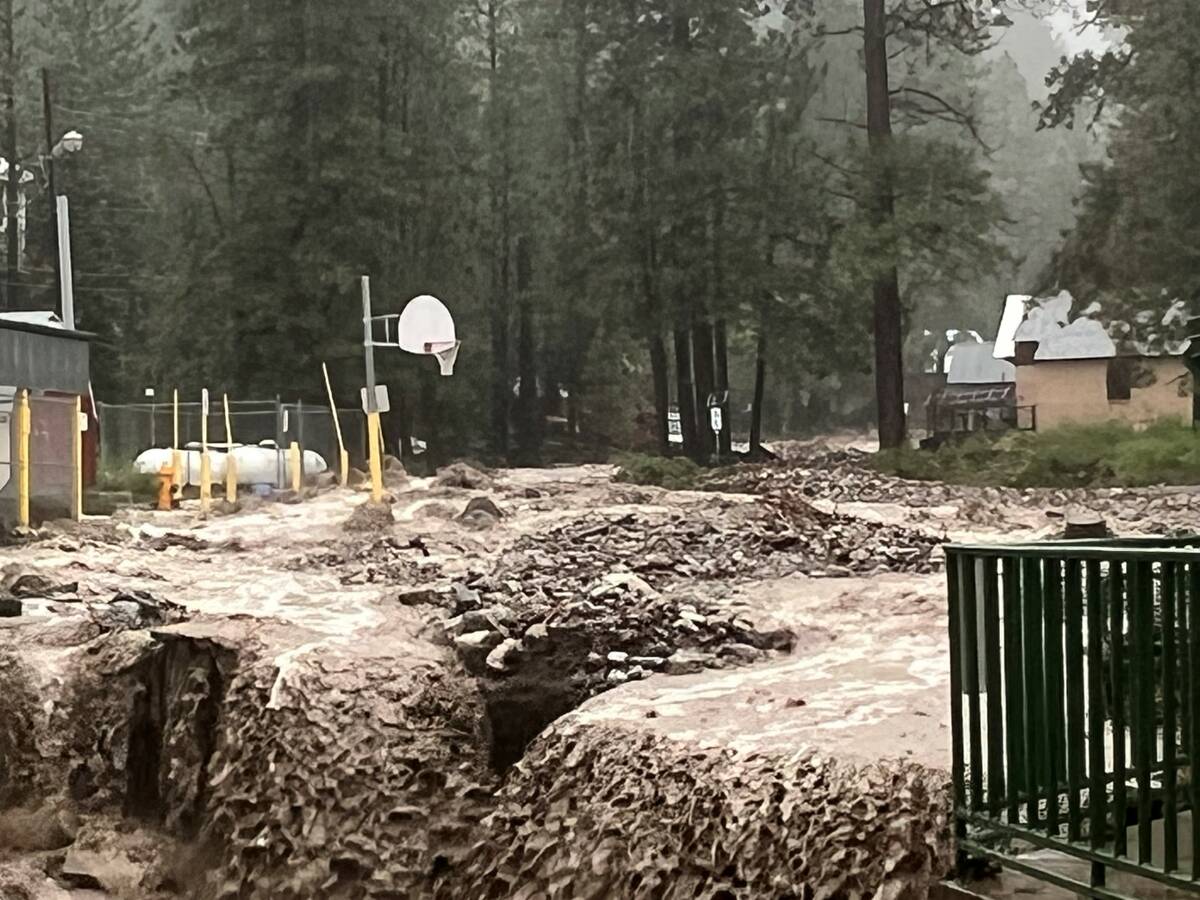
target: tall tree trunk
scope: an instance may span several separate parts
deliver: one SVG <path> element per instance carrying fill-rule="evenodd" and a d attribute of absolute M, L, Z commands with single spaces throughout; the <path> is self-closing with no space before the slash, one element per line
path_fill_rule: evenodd
<path fill-rule="evenodd" d="M 768 334 L 766 318 L 764 313 L 760 318 L 756 352 L 755 383 L 751 411 L 751 418 L 749 442 L 749 456 L 754 458 L 762 455 L 762 419 L 765 391 L 766 358 L 768 349 Z"/>
<path fill-rule="evenodd" d="M 724 428 L 720 435 L 720 452 L 722 456 L 732 455 L 732 420 L 730 415 L 731 405 L 729 396 L 728 359 L 728 341 L 726 321 L 722 318 L 716 321 L 714 333 L 715 375 L 715 390 L 722 398 L 721 408 Z"/>
<path fill-rule="evenodd" d="M 896 448 L 905 442 L 906 430 L 904 402 L 902 346 L 902 313 L 898 277 L 898 263 L 894 241 L 890 238 L 881 269 L 875 278 L 873 290 L 876 395 L 879 439 L 881 448 Z M 866 71 L 869 142 L 872 162 L 871 207 L 873 225 L 882 234 L 894 224 L 894 193 L 891 136 L 890 94 L 887 53 L 885 0 L 864 0 L 864 44 Z"/>
<path fill-rule="evenodd" d="M 698 461 L 705 456 L 699 439 L 691 341 L 692 309 L 693 297 L 681 276 L 689 270 L 683 249 L 695 235 L 687 233 L 685 220 L 691 218 L 690 205 L 680 196 L 676 201 L 671 232 L 671 260 L 677 275 L 673 296 L 676 326 L 674 337 L 677 399 L 685 453 Z M 690 16 L 687 0 L 673 0 L 671 11 L 671 46 L 674 53 L 683 54 L 690 52 Z M 688 166 L 692 153 L 692 136 L 689 131 L 690 114 L 678 115 L 678 120 L 673 130 L 672 148 L 675 167 L 681 170 Z"/>
<path fill-rule="evenodd" d="M 660 453 L 665 456 L 670 452 L 669 423 L 670 392 L 667 350 L 662 335 L 656 331 L 652 331 L 647 338 L 654 392 L 656 421 L 656 438 Z"/>
<path fill-rule="evenodd" d="M 659 259 L 656 229 L 651 221 L 649 158 L 645 134 L 644 111 L 640 92 L 634 89 L 626 94 L 630 118 L 630 160 L 633 177 L 631 196 L 632 216 L 643 300 L 643 319 L 641 324 L 647 345 L 654 391 L 656 440 L 660 453 L 667 455 L 671 448 L 669 433 L 670 379 L 668 354 L 662 332 L 663 323 L 662 304 L 657 278 Z M 636 0 L 626 0 L 627 21 L 631 34 L 637 31 L 639 11 Z"/>
<path fill-rule="evenodd" d="M 569 263 L 573 271 L 567 291 L 566 323 L 572 351 L 569 355 L 566 373 L 567 405 L 566 414 L 568 434 L 573 438 L 577 434 L 582 389 L 581 378 L 591 337 L 590 330 L 579 327 L 581 318 L 576 312 L 579 303 L 588 301 L 589 278 L 588 265 L 583 258 L 589 243 L 589 169 L 585 126 L 587 107 L 588 20 L 589 0 L 573 0 L 573 24 L 575 47 L 575 60 L 572 108 L 568 118 L 570 161 L 569 171 L 574 179 L 573 189 L 571 258 Z"/>
<path fill-rule="evenodd" d="M 693 351 L 693 368 L 695 379 L 695 390 L 697 417 L 697 456 L 701 458 L 707 457 L 715 449 L 715 437 L 712 433 L 707 412 L 709 399 L 715 390 L 714 358 L 713 347 L 713 329 L 707 319 L 699 319 L 692 328 Z"/>
<path fill-rule="evenodd" d="M 676 371 L 677 400 L 684 451 L 688 455 L 696 459 L 702 458 L 703 452 L 698 439 L 696 409 L 691 346 L 691 330 L 682 321 L 674 330 L 674 344 Z"/>
<path fill-rule="evenodd" d="M 724 457 L 732 453 L 732 421 L 730 414 L 728 367 L 728 340 L 725 318 L 719 314 L 725 297 L 724 234 L 726 203 L 723 188 L 720 184 L 714 205 L 712 227 L 712 272 L 710 300 L 710 307 L 718 316 L 713 334 L 714 370 L 714 391 L 720 398 L 723 426 L 717 440 L 718 455 Z"/>
<path fill-rule="evenodd" d="M 517 238 L 516 249 L 518 320 L 518 371 L 520 382 L 516 419 L 519 456 L 518 462 L 523 465 L 532 465 L 537 462 L 540 451 L 540 424 L 531 287 L 532 269 L 532 257 L 528 238 L 523 235 Z"/>
<path fill-rule="evenodd" d="M 489 59 L 489 127 L 493 147 L 501 146 L 499 166 L 493 160 L 490 190 L 491 224 L 492 228 L 491 285 L 489 304 L 489 322 L 491 337 L 491 439 L 493 452 L 506 460 L 509 454 L 509 418 L 510 396 L 509 361 L 509 237 L 508 158 L 506 113 L 501 111 L 498 33 L 498 0 L 487 0 L 487 36 Z"/>

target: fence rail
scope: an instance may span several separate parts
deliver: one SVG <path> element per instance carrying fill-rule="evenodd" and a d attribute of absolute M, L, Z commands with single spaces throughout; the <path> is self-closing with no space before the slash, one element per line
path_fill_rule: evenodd
<path fill-rule="evenodd" d="M 285 448 L 293 441 L 320 454 L 329 466 L 336 470 L 339 457 L 337 438 L 329 406 L 324 404 L 284 403 L 277 400 L 230 400 L 230 417 L 234 442 L 248 445 L 272 441 Z M 141 452 L 154 447 L 170 447 L 173 441 L 174 409 L 170 401 L 161 403 L 96 404 L 100 425 L 100 452 L 102 469 L 115 470 L 128 466 Z M 352 464 L 362 466 L 366 455 L 365 420 L 360 409 L 338 409 L 338 416 Z M 203 415 L 201 403 L 179 402 L 180 445 L 184 447 L 200 442 Z M 209 414 L 209 436 L 212 443 L 224 442 L 224 415 L 220 401 L 211 406 Z"/>
<path fill-rule="evenodd" d="M 1200 807 L 1200 782 L 1193 778 L 1192 765 L 1200 753 L 1200 538 L 987 546 L 954 545 L 947 548 L 955 817 L 961 863 L 970 855 L 984 856 L 1091 898 L 1124 898 L 1107 883 L 1112 871 L 1150 880 L 1188 896 L 1200 894 L 1200 831 L 1192 826 L 1193 811 Z M 1022 844 L 1090 863 L 1086 884 L 1019 852 Z"/>

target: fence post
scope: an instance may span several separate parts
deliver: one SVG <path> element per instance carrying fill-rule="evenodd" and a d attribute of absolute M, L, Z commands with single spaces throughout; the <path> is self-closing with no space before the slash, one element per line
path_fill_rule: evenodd
<path fill-rule="evenodd" d="M 303 402 L 302 398 L 298 398 L 296 406 L 296 413 L 298 422 L 297 427 L 297 438 L 300 448 L 300 453 L 298 458 L 301 477 L 301 482 L 303 482 L 304 470 L 303 448 L 305 447 Z"/>
<path fill-rule="evenodd" d="M 31 522 L 30 511 L 30 449 L 31 419 L 29 389 L 23 389 L 18 393 L 17 410 L 17 464 L 18 522 L 20 526 L 28 528 Z"/>
<path fill-rule="evenodd" d="M 277 393 L 275 400 L 276 416 L 276 489 L 282 489 L 286 480 L 285 464 L 283 452 L 285 437 L 284 430 L 284 413 L 280 397 Z"/>
<path fill-rule="evenodd" d="M 174 485 L 178 490 L 181 497 L 185 482 L 183 476 L 182 454 L 180 450 L 179 415 L 179 404 L 178 391 L 176 387 L 173 391 L 173 413 L 172 474 Z"/>
<path fill-rule="evenodd" d="M 86 426 L 86 421 L 82 413 L 82 398 L 76 395 L 73 406 L 72 449 L 72 483 L 73 487 L 72 496 L 72 516 L 75 521 L 80 521 L 83 516 L 83 431 Z"/>
<path fill-rule="evenodd" d="M 302 454 L 300 444 L 294 441 L 289 445 L 289 460 L 292 490 L 297 493 L 301 492 L 303 475 L 302 468 Z"/>
<path fill-rule="evenodd" d="M 202 392 L 201 427 L 200 496 L 202 514 L 207 514 L 209 510 L 211 501 L 211 462 L 208 447 L 208 427 L 209 397 L 207 387 Z"/>
<path fill-rule="evenodd" d="M 226 501 L 231 504 L 236 503 L 238 482 L 236 461 L 233 452 L 233 444 L 229 403 L 227 394 L 223 394 L 223 402 L 226 437 Z"/>

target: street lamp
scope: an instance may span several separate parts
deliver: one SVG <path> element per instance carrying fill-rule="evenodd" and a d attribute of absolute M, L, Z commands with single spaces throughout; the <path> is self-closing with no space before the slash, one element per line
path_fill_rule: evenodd
<path fill-rule="evenodd" d="M 75 153 L 82 149 L 83 143 L 83 135 L 74 129 L 65 133 L 50 151 L 50 156 L 55 159 L 61 158 L 65 155 Z"/>

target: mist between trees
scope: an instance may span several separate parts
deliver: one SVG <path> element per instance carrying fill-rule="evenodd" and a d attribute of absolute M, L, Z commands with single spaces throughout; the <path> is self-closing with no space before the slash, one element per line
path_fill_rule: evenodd
<path fill-rule="evenodd" d="M 44 139 L 40 71 L 50 70 L 54 130 L 79 129 L 86 149 L 58 166 L 58 189 L 71 197 L 79 327 L 96 333 L 94 389 L 103 400 L 135 399 L 145 386 L 320 401 L 326 360 L 341 403 L 355 404 L 362 377 L 357 275 L 370 273 L 377 312 L 395 312 L 415 293 L 435 293 L 453 309 L 464 345 L 455 378 L 441 381 L 430 361 L 379 354 L 380 378 L 392 387 L 391 434 L 419 434 L 440 450 L 536 461 L 559 432 L 593 445 L 666 448 L 667 408 L 677 406 L 686 449 L 698 458 L 712 452 L 706 398 L 729 390 L 726 420 L 751 437 L 876 420 L 894 432 L 900 370 L 920 370 L 927 334 L 955 328 L 992 332 L 1004 294 L 1064 286 L 1078 295 L 1188 288 L 1173 255 L 1153 251 L 1155 228 L 1185 244 L 1166 219 L 1181 215 L 1144 155 L 1194 180 L 1191 94 L 1168 105 L 1172 49 L 1200 16 L 1182 0 L 1123 4 L 1119 22 L 1131 37 L 1105 57 L 1080 57 L 1043 82 L 1064 53 L 1045 17 L 1069 4 L 907 0 L 378 0 L 247 3 L 237 0 L 0 0 L 12 33 L 5 72 L 14 80 L 15 158 L 36 153 Z M 55 263 L 44 194 L 33 193 L 24 269 L 5 278 L 10 307 L 52 307 Z M 1123 213 L 1125 177 L 1161 209 Z M 1123 217 L 1147 239 L 1125 266 Z M 1122 67 L 1132 52 L 1154 55 L 1154 66 Z M 1070 127 L 1075 112 L 1103 128 Z"/>

